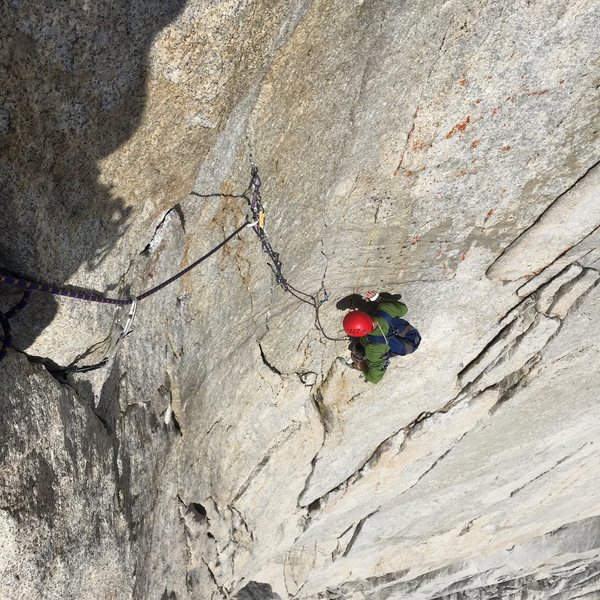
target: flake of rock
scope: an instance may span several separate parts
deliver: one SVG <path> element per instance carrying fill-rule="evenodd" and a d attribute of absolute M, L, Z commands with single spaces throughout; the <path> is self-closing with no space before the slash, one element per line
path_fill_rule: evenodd
<path fill-rule="evenodd" d="M 565 319 L 569 311 L 575 302 L 584 294 L 594 286 L 600 276 L 600 273 L 593 270 L 586 270 L 571 284 L 566 284 L 560 289 L 556 299 L 549 309 L 549 314 L 557 317 L 561 319 Z"/>

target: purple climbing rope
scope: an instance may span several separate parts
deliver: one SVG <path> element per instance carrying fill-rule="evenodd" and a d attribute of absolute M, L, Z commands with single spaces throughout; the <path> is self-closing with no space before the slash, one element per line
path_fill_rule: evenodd
<path fill-rule="evenodd" d="M 0 349 L 0 361 L 5 357 L 7 348 L 12 344 L 12 334 L 9 320 L 26 305 L 32 291 L 38 291 L 54 295 L 58 295 L 89 302 L 99 303 L 120 306 L 127 306 L 150 297 L 188 273 L 219 250 L 244 229 L 248 224 L 247 219 L 242 225 L 220 243 L 194 262 L 173 276 L 136 297 L 123 298 L 119 299 L 109 298 L 96 291 L 88 291 L 74 288 L 57 286 L 31 280 L 19 276 L 0 273 L 0 284 L 10 285 L 23 291 L 23 298 L 5 314 L 0 311 L 0 323 L 3 333 Z"/>

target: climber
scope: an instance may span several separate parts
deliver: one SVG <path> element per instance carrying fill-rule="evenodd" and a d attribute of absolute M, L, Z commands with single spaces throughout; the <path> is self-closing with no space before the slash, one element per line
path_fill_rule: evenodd
<path fill-rule="evenodd" d="M 352 367 L 363 372 L 367 382 L 378 383 L 382 378 L 392 356 L 405 355 L 412 353 L 418 348 L 421 338 L 417 330 L 401 317 L 407 314 L 408 310 L 405 304 L 399 301 L 389 301 L 385 299 L 380 299 L 380 294 L 375 291 L 370 291 L 365 294 L 365 299 L 371 303 L 379 301 L 373 314 L 360 310 L 354 310 L 344 315 L 343 326 L 347 334 L 353 338 L 352 352 Z"/>

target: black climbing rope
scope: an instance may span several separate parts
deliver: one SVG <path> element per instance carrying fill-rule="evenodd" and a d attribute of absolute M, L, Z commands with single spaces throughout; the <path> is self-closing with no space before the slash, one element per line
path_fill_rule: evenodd
<path fill-rule="evenodd" d="M 39 291 L 90 302 L 122 306 L 131 305 L 135 300 L 140 301 L 146 299 L 169 285 L 183 276 L 218 251 L 246 227 L 249 223 L 245 221 L 242 225 L 215 247 L 184 269 L 165 281 L 135 297 L 116 299 L 106 297 L 102 293 L 94 291 L 88 291 L 70 287 L 53 286 L 48 284 L 34 281 L 18 276 L 0 273 L 0 283 L 11 285 L 27 291 Z"/>

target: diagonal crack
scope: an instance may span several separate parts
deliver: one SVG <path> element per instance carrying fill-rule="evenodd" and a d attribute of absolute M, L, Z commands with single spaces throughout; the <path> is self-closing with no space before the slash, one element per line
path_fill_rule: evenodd
<path fill-rule="evenodd" d="M 282 372 L 269 362 L 265 355 L 264 351 L 260 342 L 258 344 L 262 361 L 272 372 L 280 376 L 282 376 Z"/>
<path fill-rule="evenodd" d="M 567 188 L 554 199 L 538 216 L 531 225 L 527 227 L 512 241 L 490 265 L 486 271 L 486 276 L 491 279 L 490 272 L 496 264 L 512 247 L 516 245 L 523 236 L 530 230 L 537 225 L 546 213 L 559 202 L 561 198 L 571 191 L 576 186 L 596 167 L 600 165 L 600 161 L 598 161 L 592 165 Z"/>
<path fill-rule="evenodd" d="M 358 523 L 355 528 L 352 536 L 347 546 L 342 555 L 342 557 L 346 557 L 349 553 L 356 542 L 361 531 L 366 521 L 380 510 L 380 507 L 374 511 L 370 513 L 361 519 Z"/>
<path fill-rule="evenodd" d="M 548 469 L 544 471 L 537 476 L 514 490 L 510 493 L 510 497 L 514 496 L 528 486 L 544 476 L 549 473 L 563 463 L 577 454 L 585 447 L 589 444 L 586 442 L 576 450 L 572 453 L 569 454 L 558 461 L 554 465 Z"/>

